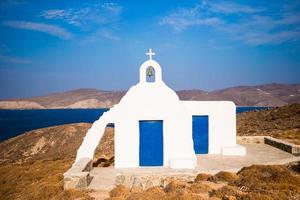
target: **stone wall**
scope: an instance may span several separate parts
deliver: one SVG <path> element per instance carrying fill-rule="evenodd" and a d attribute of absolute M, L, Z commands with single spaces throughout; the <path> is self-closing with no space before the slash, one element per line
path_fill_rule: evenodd
<path fill-rule="evenodd" d="M 300 145 L 296 145 L 291 143 L 286 142 L 282 140 L 276 139 L 272 137 L 268 136 L 267 135 L 264 139 L 265 144 L 267 144 L 282 150 L 292 154 L 295 155 L 300 155 Z"/>
<path fill-rule="evenodd" d="M 187 182 L 195 181 L 194 180 L 197 174 L 186 174 L 180 173 L 182 174 L 172 174 L 172 176 L 162 175 L 161 174 L 157 175 L 134 175 L 118 174 L 116 178 L 116 185 L 122 184 L 130 188 L 136 188 L 147 189 L 154 186 L 160 186 L 164 187 L 172 181 L 177 180 Z"/>

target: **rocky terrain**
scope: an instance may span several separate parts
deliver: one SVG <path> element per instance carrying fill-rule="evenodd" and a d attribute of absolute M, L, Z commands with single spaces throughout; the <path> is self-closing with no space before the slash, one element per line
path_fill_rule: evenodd
<path fill-rule="evenodd" d="M 73 164 L 77 150 L 91 124 L 83 123 L 73 124 L 57 126 L 34 130 L 0 143 L 0 200 L 23 199 L 33 200 L 48 199 L 92 199 L 87 192 L 77 191 L 63 191 L 63 173 Z M 95 166 L 107 166 L 111 164 L 111 160 L 107 159 L 113 157 L 113 128 L 107 128 L 103 138 L 100 143 L 96 152 L 95 159 Z"/>
<path fill-rule="evenodd" d="M 266 106 L 271 107 L 280 106 L 288 104 L 300 102 L 300 84 L 279 84 L 274 83 L 255 86 L 241 86 L 208 92 L 201 90 L 186 90 L 176 91 L 181 100 L 227 100 L 235 102 L 236 105 L 241 106 Z M 125 91 L 104 91 L 93 89 L 79 89 L 70 91 L 50 94 L 45 96 L 34 97 L 21 99 L 6 99 L 0 101 L 0 109 L 44 109 L 67 108 L 108 108 L 119 102 L 122 97 L 125 93 Z"/>
<path fill-rule="evenodd" d="M 295 199 L 300 199 L 300 182 L 299 171 L 297 172 L 290 169 L 296 166 L 272 166 L 254 165 L 249 167 L 245 167 L 236 174 L 227 172 L 220 172 L 213 176 L 208 174 L 199 174 L 193 182 L 186 182 L 175 180 L 171 182 L 165 187 L 154 187 L 144 190 L 136 188 L 129 189 L 124 186 L 120 185 L 110 191 L 110 200 L 118 199 L 119 200 L 145 200 L 143 199 L 152 200 L 222 200 L 272 200 Z"/>
<path fill-rule="evenodd" d="M 94 197 L 99 197 L 99 192 L 91 191 L 63 191 L 63 174 L 71 165 L 75 158 L 76 151 L 81 143 L 84 136 L 92 124 L 80 123 L 57 126 L 35 130 L 5 141 L 0 143 L 0 199 L 88 199 L 94 199 Z M 149 188 L 145 190 L 138 188 L 134 188 L 130 189 L 123 186 L 118 186 L 105 196 L 110 199 L 147 199 L 151 200 L 160 199 L 241 199 L 249 200 L 288 199 L 300 199 L 300 167 L 298 162 L 287 166 L 268 166 L 256 165 L 244 168 L 238 173 L 221 172 L 213 176 L 208 174 L 199 174 L 193 182 L 189 182 L 173 181 L 164 188 L 158 187 Z M 239 135 L 264 135 L 268 134 L 273 136 L 290 140 L 295 143 L 300 143 L 299 134 L 299 122 L 300 104 L 294 104 L 266 111 L 255 111 L 239 114 L 237 118 L 238 132 Z M 107 128 L 105 133 L 97 149 L 94 161 L 94 166 L 103 167 L 113 165 L 114 145 L 113 137 L 114 133 L 113 128 Z M 297 130 L 292 134 L 285 130 Z"/>
<path fill-rule="evenodd" d="M 293 104 L 277 108 L 269 110 L 259 111 L 254 111 L 241 113 L 237 115 L 237 131 L 238 135 L 242 136 L 265 135 L 285 140 L 292 143 L 300 145 L 300 103 L 295 103 L 297 104 Z"/>

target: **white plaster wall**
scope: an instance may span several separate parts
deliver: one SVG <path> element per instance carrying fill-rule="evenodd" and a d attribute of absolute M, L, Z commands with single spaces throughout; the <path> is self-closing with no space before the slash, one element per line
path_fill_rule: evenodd
<path fill-rule="evenodd" d="M 189 118 L 184 108 L 181 104 L 175 92 L 169 88 L 161 81 L 153 83 L 139 83 L 131 88 L 123 98 L 118 105 L 116 105 L 102 116 L 92 125 L 84 139 L 82 144 L 78 150 L 76 160 L 77 161 L 81 158 L 87 158 L 92 159 L 96 148 L 104 132 L 107 123 L 115 123 L 115 167 L 139 167 L 139 120 L 163 120 L 164 154 L 164 166 L 168 166 L 170 159 L 189 159 L 195 161 L 191 131 L 186 131 L 190 126 Z"/>
<path fill-rule="evenodd" d="M 223 147 L 232 147 L 236 146 L 236 107 L 234 103 L 229 101 L 181 101 L 188 111 L 191 117 L 194 115 L 208 115 L 209 119 L 209 154 L 220 154 Z"/>
<path fill-rule="evenodd" d="M 128 120 L 116 121 L 115 130 L 115 167 L 121 166 L 126 167 L 134 167 L 138 166 L 139 162 L 139 144 L 138 125 L 135 121 L 131 119 L 126 119 Z"/>
<path fill-rule="evenodd" d="M 196 159 L 193 147 L 192 133 L 191 128 L 191 120 L 185 108 L 181 103 L 175 92 L 169 88 L 162 82 L 150 83 L 140 83 L 130 89 L 120 102 L 114 109 L 116 114 L 115 117 L 116 132 L 115 139 L 115 168 L 128 167 L 139 167 L 139 120 L 163 120 L 164 158 L 164 166 L 169 166 L 170 160 L 182 159 L 189 160 L 192 165 L 196 164 Z M 195 166 L 187 166 L 187 168 L 192 168 Z"/>
<path fill-rule="evenodd" d="M 184 168 L 193 168 L 196 164 L 196 157 L 194 153 L 191 126 L 191 119 L 189 118 L 189 114 L 181 103 L 176 93 L 162 82 L 162 73 L 159 64 L 153 60 L 148 60 L 141 65 L 140 70 L 140 82 L 136 85 L 130 88 L 126 95 L 121 99 L 120 103 L 113 108 L 113 116 L 116 128 L 115 141 L 115 168 L 135 167 L 139 167 L 139 120 L 163 120 L 163 140 L 164 166 L 169 166 L 170 160 L 187 160 L 186 165 L 181 163 Z M 151 65 L 155 71 L 155 82 L 151 83 L 146 83 L 146 70 Z"/>
<path fill-rule="evenodd" d="M 97 120 L 92 126 L 85 137 L 77 153 L 76 162 L 82 158 L 87 158 L 92 159 L 96 148 L 102 136 L 107 123 L 115 123 L 115 168 L 139 167 L 139 120 L 163 120 L 163 145 L 164 161 L 163 166 L 169 166 L 173 168 L 195 168 L 197 161 L 194 150 L 192 134 L 192 115 L 209 115 L 209 154 L 220 154 L 223 148 L 225 153 L 229 155 L 233 152 L 242 152 L 236 145 L 236 113 L 235 106 L 232 102 L 218 101 L 180 101 L 176 93 L 162 82 L 162 76 L 161 69 L 158 63 L 150 59 L 142 64 L 140 70 L 140 82 L 129 89 L 129 90 L 119 103 L 112 108 Z M 146 70 L 149 65 L 155 69 L 156 83 L 146 83 Z M 231 147 L 226 149 L 223 147 Z"/>

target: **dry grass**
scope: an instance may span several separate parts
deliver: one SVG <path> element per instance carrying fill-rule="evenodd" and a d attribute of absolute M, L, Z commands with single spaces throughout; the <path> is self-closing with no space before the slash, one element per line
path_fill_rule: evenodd
<path fill-rule="evenodd" d="M 86 192 L 76 191 L 63 191 L 63 174 L 70 166 L 72 162 L 72 159 L 58 160 L 54 159 L 52 160 L 40 160 L 27 162 L 20 164 L 4 164 L 0 166 L 0 194 L 1 200 L 22 199 L 34 200 L 47 199 L 73 199 L 77 198 L 86 199 L 91 199 Z"/>
<path fill-rule="evenodd" d="M 220 172 L 213 176 L 208 174 L 199 174 L 193 183 L 176 180 L 172 181 L 163 188 L 161 187 L 153 187 L 146 190 L 130 190 L 124 186 L 119 186 L 111 192 L 110 200 L 114 199 L 141 200 L 192 200 L 212 199 L 243 200 L 273 200 L 292 199 L 290 200 L 300 199 L 300 180 L 299 173 L 297 171 L 293 171 L 290 169 L 298 169 L 299 163 L 297 165 L 281 166 L 274 166 L 254 165 L 250 167 L 246 167 L 236 174 L 227 172 Z M 206 178 L 210 181 L 205 181 Z"/>
<path fill-rule="evenodd" d="M 226 182 L 230 183 L 238 179 L 238 176 L 234 173 L 226 172 L 222 171 L 218 173 L 213 176 L 209 177 L 208 180 L 208 181 L 217 182 Z"/>
<path fill-rule="evenodd" d="M 201 173 L 197 175 L 195 179 L 195 182 L 206 181 L 210 178 L 212 177 L 212 175 L 203 173 Z"/>
<path fill-rule="evenodd" d="M 285 141 L 299 145 L 300 145 L 300 128 L 298 128 L 296 129 L 282 130 L 282 131 L 274 133 L 274 137 L 276 138 L 285 140 Z"/>
<path fill-rule="evenodd" d="M 129 188 L 126 188 L 128 187 L 121 185 L 116 186 L 113 190 L 111 190 L 109 194 L 110 194 L 110 198 L 111 197 L 127 198 L 129 196 L 130 192 Z"/>
<path fill-rule="evenodd" d="M 173 180 L 175 181 L 171 181 L 168 185 L 167 184 L 164 190 L 165 192 L 172 193 L 180 193 L 186 190 L 189 190 L 189 184 L 185 182 L 177 180 Z"/>
<path fill-rule="evenodd" d="M 241 113 L 237 115 L 237 131 L 238 135 L 242 136 L 246 136 L 265 135 L 285 140 L 292 143 L 300 145 L 300 103 L 295 103 L 297 104 L 293 104 L 277 108 L 271 110 L 259 111 L 254 111 Z"/>
<path fill-rule="evenodd" d="M 76 124 L 71 124 L 51 127 L 34 130 L 10 139 L 0 143 L 0 164 L 9 163 L 21 163 L 27 161 L 33 161 L 48 158 L 53 158 L 62 159 L 70 156 L 75 157 L 78 148 L 82 142 L 82 140 L 85 135 L 91 124 L 83 123 Z"/>
<path fill-rule="evenodd" d="M 158 187 L 153 187 L 149 189 L 148 189 L 143 192 L 139 193 L 134 193 L 130 195 L 127 199 L 128 200 L 154 200 L 158 199 L 162 200 L 166 199 L 166 194 L 163 190 L 162 188 Z"/>
<path fill-rule="evenodd" d="M 84 136 L 91 124 L 81 123 L 51 127 L 35 130 L 0 143 L 0 200 L 17 199 L 28 199 L 32 200 L 39 199 L 92 199 L 86 191 L 63 191 L 63 175 L 74 161 L 76 151 L 81 143 Z M 112 141 L 111 136 L 113 132 L 111 128 L 107 128 L 105 134 L 109 136 L 103 139 L 101 143 L 108 143 Z M 111 155 L 111 148 L 98 149 L 97 155 Z M 114 163 L 111 159 L 106 162 Z"/>
<path fill-rule="evenodd" d="M 191 184 L 190 189 L 191 192 L 194 193 L 198 193 L 196 194 L 203 193 L 207 193 L 211 191 L 212 191 L 212 187 L 206 184 L 203 184 L 198 182 L 198 183 Z"/>
<path fill-rule="evenodd" d="M 226 185 L 221 188 L 220 189 L 211 191 L 210 194 L 211 197 L 217 197 L 222 199 L 226 199 L 226 198 L 230 199 L 230 198 L 232 199 L 237 197 L 235 196 L 239 196 L 239 192 L 238 188 L 234 186 L 230 186 Z"/>
<path fill-rule="evenodd" d="M 243 168 L 238 174 L 238 179 L 232 183 L 234 185 L 238 187 L 243 188 L 247 192 L 254 194 L 266 195 L 275 199 L 300 199 L 300 179 L 299 174 L 292 173 L 288 168 L 284 166 L 271 165 L 254 165 L 249 167 Z"/>

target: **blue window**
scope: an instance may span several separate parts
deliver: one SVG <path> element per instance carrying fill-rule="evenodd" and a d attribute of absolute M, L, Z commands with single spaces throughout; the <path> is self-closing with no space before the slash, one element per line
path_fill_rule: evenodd
<path fill-rule="evenodd" d="M 139 121 L 140 140 L 139 155 L 139 165 L 142 166 L 162 166 L 163 164 L 163 121 L 159 120 L 155 121 L 144 120 L 146 121 Z"/>

